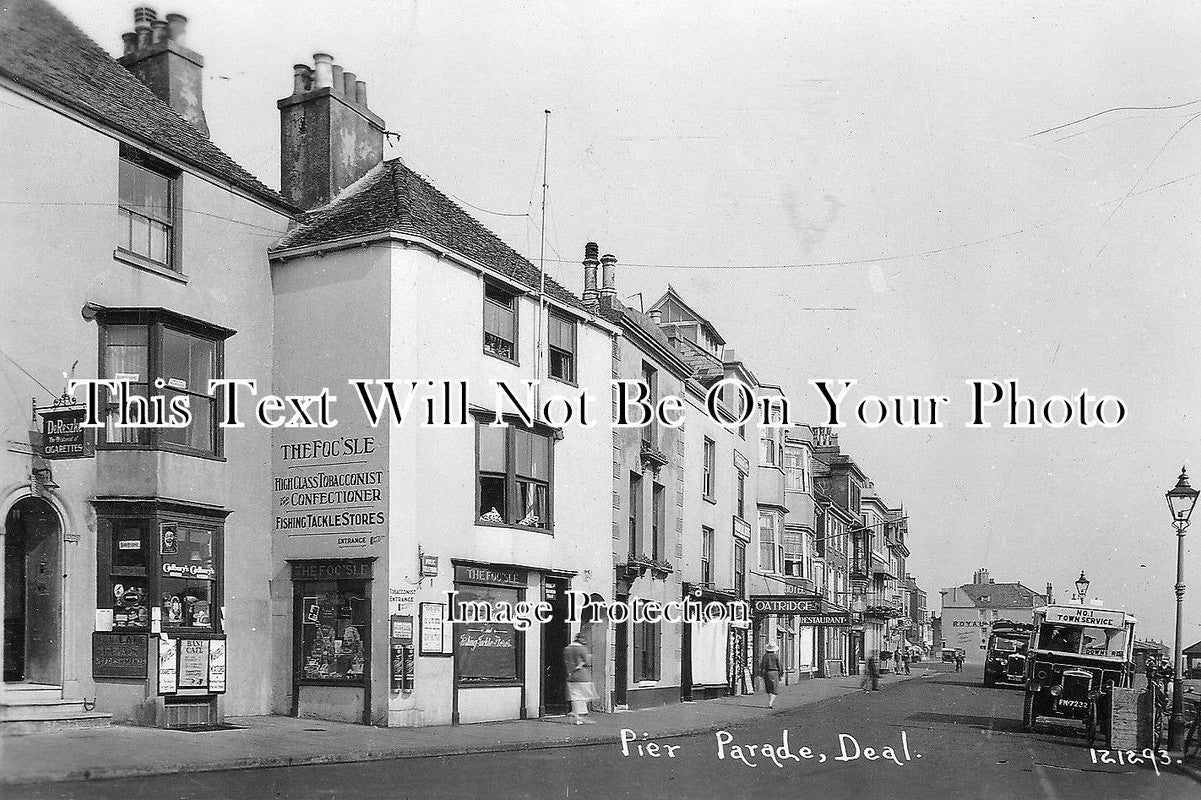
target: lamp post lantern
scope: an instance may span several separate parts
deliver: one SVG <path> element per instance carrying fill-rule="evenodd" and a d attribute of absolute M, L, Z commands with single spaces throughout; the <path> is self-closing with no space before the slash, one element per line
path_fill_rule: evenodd
<path fill-rule="evenodd" d="M 1183 580 L 1184 558 L 1184 538 L 1191 514 L 1200 493 L 1189 485 L 1186 471 L 1183 466 L 1176 485 L 1165 494 L 1176 532 L 1178 545 L 1177 560 L 1177 575 L 1175 587 L 1176 606 L 1175 653 L 1174 661 L 1172 706 L 1168 732 L 1168 747 L 1172 750 L 1178 749 L 1182 743 L 1183 721 L 1183 660 L 1182 656 L 1183 638 L 1183 602 L 1185 587 Z"/>
<path fill-rule="evenodd" d="M 1079 578 L 1075 583 L 1079 600 L 1083 605 L 1090 582 L 1085 576 L 1083 569 Z"/>

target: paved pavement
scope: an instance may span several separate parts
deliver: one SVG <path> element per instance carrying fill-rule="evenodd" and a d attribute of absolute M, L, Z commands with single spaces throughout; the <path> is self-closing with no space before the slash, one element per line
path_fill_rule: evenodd
<path fill-rule="evenodd" d="M 1080 724 L 1042 723 L 1034 733 L 1021 731 L 1021 691 L 982 687 L 978 669 L 960 674 L 946 672 L 887 685 L 874 695 L 845 690 L 806 704 L 794 702 L 809 686 L 789 695 L 789 706 L 774 714 L 736 703 L 697 704 L 711 710 L 726 705 L 742 719 L 707 733 L 668 737 L 640 734 L 669 710 L 618 715 L 617 721 L 631 720 L 638 740 L 622 746 L 619 725 L 600 742 L 573 741 L 574 748 L 535 746 L 515 751 L 269 769 L 254 769 L 3 787 L 5 800 L 134 800 L 138 798 L 198 799 L 259 797 L 314 798 L 535 798 L 641 798 L 786 797 L 854 800 L 877 795 L 894 800 L 960 798 L 975 800 L 1066 800 L 1077 797 L 1092 800 L 1172 800 L 1201 797 L 1201 780 L 1166 764 L 1107 764 L 1085 746 Z M 527 729 L 555 723 L 524 723 Z"/>
<path fill-rule="evenodd" d="M 767 715 L 765 693 L 611 714 L 589 714 L 598 724 L 577 726 L 567 724 L 566 717 L 468 725 L 389 729 L 289 717 L 232 717 L 225 721 L 235 729 L 201 732 L 174 731 L 121 725 L 98 729 L 4 736 L 0 741 L 0 785 L 81 780 L 189 772 L 379 760 L 559 747 L 618 740 L 621 728 L 633 728 L 659 738 L 744 723 Z M 808 679 L 782 689 L 774 713 L 858 691 L 858 678 Z M 927 670 L 915 670 L 912 676 L 883 676 L 882 687 L 923 675 Z"/>

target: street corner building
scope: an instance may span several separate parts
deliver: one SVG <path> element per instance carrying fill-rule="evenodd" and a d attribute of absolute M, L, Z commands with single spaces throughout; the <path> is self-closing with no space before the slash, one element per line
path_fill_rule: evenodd
<path fill-rule="evenodd" d="M 584 247 L 579 294 L 549 277 L 398 158 L 385 158 L 386 110 L 370 108 L 367 83 L 325 52 L 279 70 L 280 191 L 246 173 L 210 139 L 208 123 L 223 111 L 204 107 L 202 38 L 185 17 L 139 6 L 115 58 L 44 0 L 15 0 L 0 10 L 0 199 L 4 200 L 0 325 L 0 473 L 4 626 L 0 732 L 128 722 L 179 729 L 220 725 L 229 716 L 280 714 L 395 727 L 535 718 L 568 712 L 563 648 L 580 632 L 592 653 L 595 711 L 616 711 L 754 692 L 756 664 L 771 641 L 780 645 L 784 682 L 857 673 L 871 653 L 924 651 L 931 643 L 923 593 L 906 570 L 908 519 L 900 505 L 888 506 L 831 431 L 774 416 L 761 428 L 740 385 L 769 400 L 782 390 L 759 379 L 710 322 L 671 286 L 643 311 L 618 300 L 618 259 L 591 242 Z M 500 397 L 494 387 L 537 381 L 536 395 L 613 397 L 615 379 L 642 381 L 652 402 L 671 395 L 687 406 L 682 426 L 559 425 Z M 120 381 L 148 423 L 158 405 L 186 396 L 194 419 L 187 428 L 118 426 L 118 397 L 106 395 L 100 428 L 82 426 L 84 406 L 66 389 L 71 379 Z M 336 427 L 259 425 L 247 407 L 265 396 L 317 396 L 326 388 L 339 398 Z M 611 609 L 637 601 L 694 602 L 750 612 L 707 621 L 645 622 L 614 616 Z M 212 380 L 255 380 L 239 390 L 242 427 L 221 425 L 232 408 L 207 391 Z M 550 607 L 549 621 L 526 627 L 500 617 L 506 608 L 541 601 Z M 379 378 L 417 395 L 401 421 Z M 572 597 L 597 601 L 600 613 L 570 614 Z M 463 621 L 465 607 L 496 613 Z"/>

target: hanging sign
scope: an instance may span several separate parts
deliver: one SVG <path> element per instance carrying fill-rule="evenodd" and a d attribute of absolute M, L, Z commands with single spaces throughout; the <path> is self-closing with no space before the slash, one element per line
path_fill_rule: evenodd
<path fill-rule="evenodd" d="M 81 405 L 76 406 L 61 406 L 37 411 L 42 418 L 42 457 L 49 460 L 56 459 L 89 458 L 94 457 L 94 429 L 84 428 L 81 424 L 85 418 L 85 408 Z"/>

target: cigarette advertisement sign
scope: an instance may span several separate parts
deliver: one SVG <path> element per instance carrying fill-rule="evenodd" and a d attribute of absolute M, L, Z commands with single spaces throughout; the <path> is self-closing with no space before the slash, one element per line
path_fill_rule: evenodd
<path fill-rule="evenodd" d="M 80 405 L 38 411 L 42 418 L 42 457 L 49 460 L 54 459 L 89 458 L 94 456 L 94 429 L 83 428 L 81 424 L 85 417 L 85 408 Z"/>

